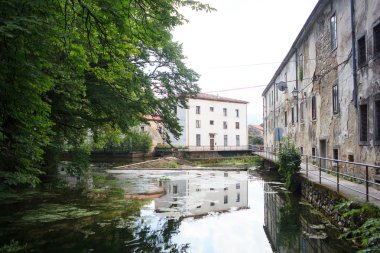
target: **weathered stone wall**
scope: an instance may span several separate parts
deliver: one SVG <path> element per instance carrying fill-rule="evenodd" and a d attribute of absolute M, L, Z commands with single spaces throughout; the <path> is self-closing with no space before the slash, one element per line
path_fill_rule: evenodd
<path fill-rule="evenodd" d="M 330 220 L 333 224 L 339 227 L 346 227 L 348 222 L 347 220 L 346 220 L 336 212 L 333 210 L 336 205 L 348 200 L 346 198 L 336 192 L 316 183 L 314 183 L 303 177 L 301 179 L 301 192 L 303 197 L 310 203 L 311 203 L 313 207 L 318 209 L 324 213 Z"/>

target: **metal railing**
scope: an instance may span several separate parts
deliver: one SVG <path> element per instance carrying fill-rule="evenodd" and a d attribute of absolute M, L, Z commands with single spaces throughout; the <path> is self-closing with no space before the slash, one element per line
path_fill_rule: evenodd
<path fill-rule="evenodd" d="M 380 201 L 380 193 L 377 197 L 372 192 L 379 192 L 372 188 L 376 187 L 380 188 L 380 183 L 375 180 L 371 180 L 370 175 L 378 175 L 380 172 L 380 166 L 370 164 L 346 161 L 341 160 L 309 155 L 301 155 L 302 159 L 301 169 L 305 170 L 306 177 L 309 178 L 309 174 L 317 176 L 319 184 L 322 184 L 322 179 L 336 184 L 336 190 L 339 194 L 341 186 L 342 187 L 365 196 L 366 201 L 368 202 L 370 198 Z M 264 147 L 258 148 L 253 147 L 252 152 L 265 158 L 273 161 L 277 161 L 277 153 L 275 148 Z M 364 191 L 359 190 L 352 187 L 347 183 L 342 183 L 341 179 L 355 183 L 364 186 Z M 323 173 L 327 174 L 325 177 Z"/>
<path fill-rule="evenodd" d="M 247 151 L 252 150 L 251 145 L 243 145 L 239 146 L 190 146 L 182 148 L 163 149 L 157 148 L 156 147 L 156 151 Z"/>
<path fill-rule="evenodd" d="M 374 175 L 379 169 L 380 171 L 380 166 L 373 165 L 364 163 L 352 162 L 316 156 L 306 155 L 302 155 L 303 161 L 304 159 L 306 176 L 309 177 L 309 173 L 310 174 L 318 176 L 319 184 L 322 184 L 322 179 L 328 181 L 335 183 L 337 192 L 340 192 L 340 186 L 363 195 L 365 195 L 367 203 L 370 197 L 377 200 L 380 200 L 380 196 L 374 196 L 370 191 L 370 186 L 380 187 L 380 183 L 370 179 L 370 174 Z M 353 182 L 357 184 L 364 185 L 365 190 L 364 192 L 349 186 L 346 184 L 342 184 L 340 180 L 342 178 L 348 181 Z M 330 175 L 330 177 L 324 176 L 323 177 L 322 172 Z M 331 176 L 336 177 L 333 181 L 331 178 Z M 314 168 L 314 170 L 310 170 L 310 167 Z M 371 174 L 369 171 L 373 170 Z"/>

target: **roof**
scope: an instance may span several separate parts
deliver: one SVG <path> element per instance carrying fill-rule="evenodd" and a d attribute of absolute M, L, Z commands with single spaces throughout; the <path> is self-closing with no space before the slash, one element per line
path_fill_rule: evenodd
<path fill-rule="evenodd" d="M 293 54 L 297 52 L 297 47 L 302 43 L 305 36 L 307 36 L 310 31 L 311 30 L 314 23 L 319 15 L 323 10 L 328 3 L 330 3 L 330 0 L 319 0 L 312 12 L 309 16 L 307 20 L 296 38 L 287 54 L 267 86 L 264 90 L 262 94 L 262 97 L 268 91 L 271 86 L 275 83 L 276 79 L 293 55 Z"/>
<path fill-rule="evenodd" d="M 265 130 L 263 128 L 263 126 L 259 125 L 252 125 L 252 127 L 261 131 Z"/>
<path fill-rule="evenodd" d="M 214 95 L 203 93 L 199 93 L 192 99 L 209 100 L 213 101 L 228 102 L 233 103 L 248 104 L 249 102 L 241 100 L 229 98 L 218 96 L 220 95 Z"/>

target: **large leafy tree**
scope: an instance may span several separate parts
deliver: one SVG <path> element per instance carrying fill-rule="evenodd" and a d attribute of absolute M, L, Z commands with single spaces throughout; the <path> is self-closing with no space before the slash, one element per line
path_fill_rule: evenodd
<path fill-rule="evenodd" d="M 199 75 L 184 65 L 180 45 L 172 41 L 171 32 L 175 26 L 182 24 L 186 19 L 177 11 L 185 5 L 194 9 L 210 11 L 210 7 L 197 1 L 177 0 L 0 0 L 0 152 L 1 180 L 9 184 L 38 184 L 42 166 L 54 171 L 57 158 L 63 144 L 69 144 L 74 147 L 81 146 L 89 130 L 95 133 L 105 125 L 111 125 L 119 128 L 126 132 L 139 122 L 144 121 L 147 114 L 160 117 L 167 128 L 177 137 L 180 133 L 180 127 L 172 110 L 175 105 L 186 106 L 186 97 L 195 95 L 199 90 L 196 84 Z"/>

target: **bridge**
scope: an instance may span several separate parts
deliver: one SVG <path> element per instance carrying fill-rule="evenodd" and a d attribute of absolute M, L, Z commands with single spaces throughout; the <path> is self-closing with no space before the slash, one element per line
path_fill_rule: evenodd
<path fill-rule="evenodd" d="M 304 177 L 313 182 L 317 183 L 337 192 L 348 199 L 353 199 L 362 202 L 371 202 L 380 208 L 380 184 L 377 176 L 377 172 L 380 172 L 380 166 L 369 164 L 345 161 L 323 157 L 307 155 L 302 155 L 302 160 L 300 173 Z M 276 150 L 265 149 L 264 147 L 256 146 L 252 146 L 252 153 L 274 163 L 277 161 L 277 155 Z M 350 174 L 346 173 L 347 169 L 351 172 Z"/>

